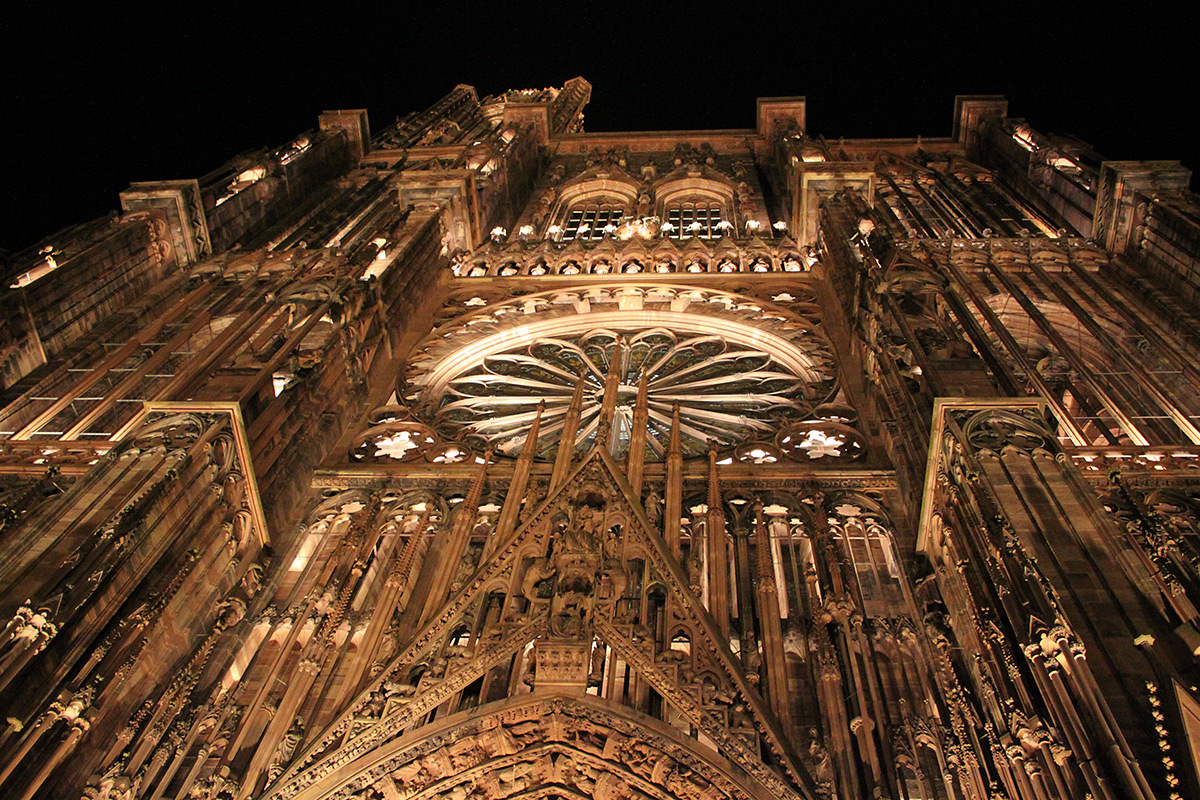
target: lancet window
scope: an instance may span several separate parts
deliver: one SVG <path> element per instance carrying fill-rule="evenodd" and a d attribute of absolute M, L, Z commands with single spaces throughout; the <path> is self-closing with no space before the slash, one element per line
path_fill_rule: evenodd
<path fill-rule="evenodd" d="M 691 238 L 712 239 L 720 238 L 731 225 L 723 220 L 723 205 L 718 202 L 702 201 L 690 202 L 669 203 L 665 212 L 668 234 L 673 239 L 682 240 Z"/>
<path fill-rule="evenodd" d="M 879 524 L 869 520 L 852 517 L 841 523 L 831 523 L 831 527 L 837 532 L 853 562 L 863 600 L 869 611 L 877 604 L 901 602 L 899 570 L 889 533 Z"/>
<path fill-rule="evenodd" d="M 804 525 L 800 519 L 787 513 L 787 509 L 777 507 L 785 513 L 770 513 L 776 509 L 770 509 L 767 524 L 772 550 L 772 560 L 775 570 L 781 617 L 785 620 L 794 618 L 799 619 L 812 614 L 812 609 L 806 608 L 808 599 L 805 594 L 809 574 L 816 574 L 816 562 L 811 540 Z M 814 589 L 819 593 L 819 584 L 814 583 Z"/>
<path fill-rule="evenodd" d="M 626 210 L 623 204 L 607 202 L 589 202 L 582 204 L 578 204 L 570 209 L 563 226 L 562 241 L 580 240 L 585 241 L 597 241 L 614 232 L 622 223 L 626 215 Z"/>

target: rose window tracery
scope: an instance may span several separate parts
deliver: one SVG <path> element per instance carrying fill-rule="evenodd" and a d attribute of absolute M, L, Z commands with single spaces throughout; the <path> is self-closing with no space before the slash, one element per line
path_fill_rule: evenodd
<path fill-rule="evenodd" d="M 535 457 L 546 462 L 555 458 L 577 382 L 583 380 L 581 411 L 574 447 L 583 453 L 597 440 L 606 377 L 618 352 L 615 420 L 608 439 L 618 457 L 630 447 L 640 382 L 645 379 L 648 409 L 646 460 L 662 461 L 668 448 L 673 405 L 679 403 L 683 456 L 703 456 L 714 439 L 722 451 L 741 447 L 737 459 L 772 464 L 788 451 L 775 439 L 779 431 L 802 422 L 827 417 L 820 411 L 838 396 L 831 351 L 813 323 L 763 301 L 726 293 L 667 287 L 622 287 L 530 295 L 481 306 L 472 298 L 456 301 L 461 311 L 441 325 L 412 358 L 401 393 L 408 408 L 444 442 L 458 442 L 478 453 L 491 446 L 498 455 L 516 457 L 521 451 L 540 402 L 545 403 Z"/>
<path fill-rule="evenodd" d="M 663 328 L 627 334 L 621 354 L 614 434 L 618 454 L 628 449 L 639 382 L 646 378 L 649 415 L 648 457 L 660 460 L 666 453 L 673 404 L 679 402 L 685 455 L 703 454 L 710 438 L 726 444 L 768 435 L 788 420 L 803 418 L 812 398 L 805 394 L 811 385 L 760 350 L 715 336 L 676 334 Z M 568 339 L 546 339 L 514 351 L 488 356 L 478 368 L 451 380 L 445 402 L 437 412 L 435 425 L 467 428 L 467 438 L 479 437 L 506 454 L 515 454 L 523 441 L 539 400 L 546 402 L 539 445 L 539 457 L 553 458 L 578 375 L 585 379 L 578 444 L 586 450 L 596 438 L 605 380 L 616 350 L 618 333 L 604 329 Z"/>

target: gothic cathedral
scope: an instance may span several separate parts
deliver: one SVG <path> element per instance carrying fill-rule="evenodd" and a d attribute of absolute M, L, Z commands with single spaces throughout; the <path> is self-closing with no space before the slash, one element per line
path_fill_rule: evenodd
<path fill-rule="evenodd" d="M 804 97 L 759 98 L 754 129 L 620 133 L 583 131 L 591 84 L 578 77 L 560 87 L 481 97 L 468 85 L 374 133 L 365 110 L 335 110 L 281 148 L 244 154 L 199 179 L 133 183 L 121 196 L 122 212 L 58 232 L 0 266 L 0 793 L 15 800 L 864 800 L 1166 800 L 1200 796 L 1200 207 L 1178 162 L 1106 161 L 1080 140 L 1038 132 L 993 95 L 956 98 L 951 138 L 829 140 L 808 131 Z"/>

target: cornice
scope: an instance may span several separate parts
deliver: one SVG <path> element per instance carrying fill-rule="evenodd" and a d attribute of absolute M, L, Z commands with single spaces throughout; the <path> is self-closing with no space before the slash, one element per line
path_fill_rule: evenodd
<path fill-rule="evenodd" d="M 719 467 L 722 486 L 728 488 L 781 488 L 806 487 L 892 490 L 898 488 L 895 471 L 888 469 L 822 469 L 790 464 L 768 467 L 746 464 L 728 464 Z M 313 486 L 319 488 L 356 487 L 377 484 L 382 481 L 402 481 L 408 484 L 431 487 L 448 483 L 470 482 L 477 474 L 478 466 L 474 464 L 449 465 L 417 463 L 399 463 L 329 467 L 317 470 L 313 477 Z M 705 459 L 691 459 L 683 465 L 683 480 L 700 483 L 707 480 L 708 465 Z M 487 476 L 489 481 L 507 482 L 512 476 L 516 461 L 499 461 L 488 466 Z M 665 463 L 647 463 L 644 474 L 648 484 L 665 479 Z M 549 478 L 553 464 L 535 463 L 530 474 L 535 478 Z"/>

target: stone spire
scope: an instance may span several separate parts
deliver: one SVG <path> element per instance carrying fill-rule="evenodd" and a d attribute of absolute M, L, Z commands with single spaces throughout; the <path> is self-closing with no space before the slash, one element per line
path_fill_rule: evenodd
<path fill-rule="evenodd" d="M 452 528 L 441 557 L 440 569 L 435 573 L 432 587 L 426 598 L 426 603 L 420 619 L 421 624 L 426 622 L 432 613 L 439 608 L 449 590 L 455 571 L 453 567 L 467 543 L 477 515 L 486 479 L 486 473 L 494 451 L 489 448 L 484 455 L 483 460 L 457 515 L 455 516 Z"/>
<path fill-rule="evenodd" d="M 717 466 L 717 442 L 710 439 L 708 455 L 709 464 L 706 536 L 708 575 L 708 607 L 715 618 L 721 632 L 728 638 L 730 621 L 728 558 L 725 529 L 725 522 Z"/>
<path fill-rule="evenodd" d="M 648 435 L 648 424 L 649 418 L 647 378 L 644 373 L 639 381 L 636 401 L 632 421 L 631 438 L 628 456 L 628 478 L 634 493 L 640 497 L 643 481 L 646 440 Z"/>
<path fill-rule="evenodd" d="M 672 416 L 666 465 L 666 474 L 664 522 L 664 535 L 667 543 L 673 553 L 678 557 L 681 553 L 681 538 L 680 521 L 682 514 L 682 498 L 683 492 L 680 405 L 677 400 L 673 405 Z"/>
<path fill-rule="evenodd" d="M 525 496 L 534 457 L 536 453 L 541 421 L 545 408 L 545 400 L 539 402 L 534 419 L 515 466 L 512 479 L 494 535 L 498 539 L 502 539 L 515 529 L 520 509 Z"/>
<path fill-rule="evenodd" d="M 553 468 L 550 485 L 551 493 L 555 490 L 565 481 L 570 469 L 577 434 L 582 411 L 582 399 L 586 384 L 586 373 L 578 378 L 565 419 Z"/>
<path fill-rule="evenodd" d="M 603 392 L 595 445 L 608 448 L 612 453 L 617 446 L 618 442 L 613 434 L 616 423 L 616 410 L 620 381 L 622 374 L 623 346 L 624 342 L 622 337 L 618 336 L 614 345 Z"/>

